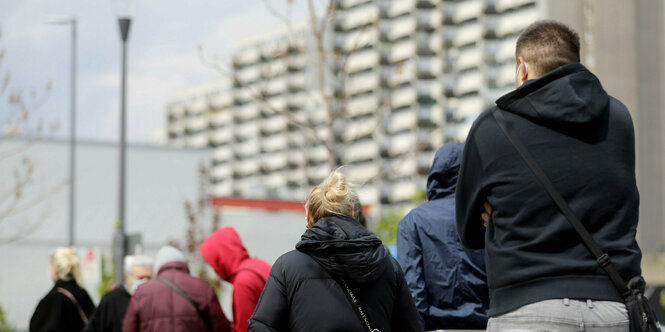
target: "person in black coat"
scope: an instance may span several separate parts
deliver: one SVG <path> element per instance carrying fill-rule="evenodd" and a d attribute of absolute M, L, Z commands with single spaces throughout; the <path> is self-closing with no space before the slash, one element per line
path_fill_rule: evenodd
<path fill-rule="evenodd" d="M 368 331 L 368 325 L 381 331 L 423 331 L 423 326 L 400 267 L 388 253 L 379 239 L 352 217 L 357 194 L 348 186 L 343 175 L 335 171 L 322 183 L 313 189 L 306 204 L 307 229 L 295 250 L 282 255 L 274 264 L 256 308 L 248 323 L 248 331 Z M 342 281 L 346 283 L 363 309 L 366 321 L 356 312 L 342 286 Z"/>
<path fill-rule="evenodd" d="M 153 273 L 152 262 L 150 258 L 143 256 L 132 256 L 124 257 L 124 272 L 125 282 L 114 289 L 106 293 L 102 298 L 97 309 L 94 312 L 83 332 L 122 332 L 122 324 L 128 308 L 131 297 L 134 293 L 139 285 L 151 279 Z"/>
<path fill-rule="evenodd" d="M 94 304 L 86 291 L 78 285 L 77 280 L 80 280 L 79 258 L 74 248 L 58 248 L 51 254 L 49 262 L 49 272 L 55 284 L 48 294 L 40 301 L 30 321 L 30 332 L 81 331 L 95 308 Z"/>

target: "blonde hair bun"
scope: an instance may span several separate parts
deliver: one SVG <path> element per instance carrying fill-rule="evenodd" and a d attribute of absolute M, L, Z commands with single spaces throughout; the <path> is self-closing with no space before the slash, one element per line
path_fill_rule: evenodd
<path fill-rule="evenodd" d="M 49 263 L 55 268 L 57 275 L 60 280 L 69 281 L 74 279 L 79 283 L 81 279 L 80 266 L 80 260 L 75 248 L 64 248 L 57 248 L 51 253 Z"/>
<path fill-rule="evenodd" d="M 306 208 L 309 213 L 313 223 L 326 216 L 335 215 L 341 215 L 352 216 L 355 203 L 358 199 L 356 192 L 347 181 L 345 176 L 339 170 L 335 170 L 320 184 L 313 188 L 309 196 L 306 204 Z"/>

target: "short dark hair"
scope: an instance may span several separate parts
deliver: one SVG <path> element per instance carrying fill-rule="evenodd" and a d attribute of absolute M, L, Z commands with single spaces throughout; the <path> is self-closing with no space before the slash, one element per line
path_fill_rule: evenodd
<path fill-rule="evenodd" d="M 566 64 L 580 61 L 580 39 L 578 33 L 563 23 L 551 20 L 542 20 L 534 23 L 527 27 L 519 36 L 516 45 L 516 57 L 522 56 L 532 67 L 535 75 L 540 76 L 544 75 L 561 66 Z"/>

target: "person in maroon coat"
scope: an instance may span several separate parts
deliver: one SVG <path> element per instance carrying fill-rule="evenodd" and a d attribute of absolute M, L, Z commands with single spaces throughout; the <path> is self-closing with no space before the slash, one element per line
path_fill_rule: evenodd
<path fill-rule="evenodd" d="M 141 285 L 132 297 L 123 322 L 123 332 L 135 332 L 158 331 L 162 332 L 203 331 L 217 331 L 226 332 L 230 331 L 230 323 L 224 315 L 214 290 L 207 282 L 194 277 L 189 274 L 189 269 L 182 252 L 171 246 L 162 247 L 156 256 L 155 267 L 157 277 Z"/>
<path fill-rule="evenodd" d="M 245 332 L 247 328 L 247 321 L 252 315 L 270 272 L 271 266 L 266 262 L 260 259 L 250 257 L 235 229 L 231 227 L 225 227 L 218 230 L 208 237 L 200 246 L 200 251 L 203 257 L 213 268 L 220 278 L 233 284 L 232 304 L 233 310 L 233 332 Z"/>

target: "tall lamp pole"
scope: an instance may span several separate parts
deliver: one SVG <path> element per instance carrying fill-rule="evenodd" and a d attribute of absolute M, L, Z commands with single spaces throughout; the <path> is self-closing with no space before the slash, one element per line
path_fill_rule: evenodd
<path fill-rule="evenodd" d="M 76 163 L 75 165 L 76 139 L 76 80 L 77 58 L 77 20 L 73 17 L 49 16 L 45 22 L 49 24 L 68 25 L 71 27 L 71 53 L 70 76 L 70 126 L 69 177 L 70 181 L 69 192 L 68 245 L 73 246 L 75 241 L 74 238 L 75 212 L 75 183 L 76 178 L 75 173 Z"/>
<path fill-rule="evenodd" d="M 121 101 L 120 136 L 120 163 L 119 186 L 118 227 L 115 241 L 115 245 L 116 261 L 115 259 L 116 275 L 115 277 L 117 285 L 123 282 L 123 260 L 127 250 L 125 226 L 125 214 L 126 168 L 126 71 L 127 73 L 126 58 L 127 52 L 126 48 L 131 22 L 135 9 L 136 2 L 131 0 L 114 0 L 114 6 L 120 30 L 120 35 L 122 44 Z"/>

